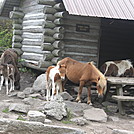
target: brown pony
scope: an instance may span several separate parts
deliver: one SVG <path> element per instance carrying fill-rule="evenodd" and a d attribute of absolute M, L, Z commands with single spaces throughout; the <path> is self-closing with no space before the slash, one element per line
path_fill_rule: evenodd
<path fill-rule="evenodd" d="M 14 66 L 15 70 L 15 75 L 14 73 L 15 80 L 15 84 L 14 82 L 15 86 L 15 89 L 19 90 L 20 88 L 20 74 L 17 66 L 18 62 L 18 55 L 17 54 L 13 49 L 9 48 L 3 52 L 1 56 L 1 64 L 12 64 Z"/>
<path fill-rule="evenodd" d="M 77 96 L 76 101 L 80 102 L 81 100 L 81 96 L 82 90 L 84 86 L 87 86 L 88 90 L 88 99 L 87 103 L 90 104 L 91 102 L 91 87 L 92 83 L 96 83 L 96 87 L 98 92 L 98 96 L 101 96 L 101 98 L 106 91 L 107 85 L 107 81 L 105 77 L 92 63 L 93 62 L 83 63 L 79 62 L 68 57 L 67 57 L 63 59 L 56 64 L 59 65 L 65 65 L 66 71 L 66 75 L 67 79 L 68 79 L 74 83 L 79 84 L 79 91 Z"/>

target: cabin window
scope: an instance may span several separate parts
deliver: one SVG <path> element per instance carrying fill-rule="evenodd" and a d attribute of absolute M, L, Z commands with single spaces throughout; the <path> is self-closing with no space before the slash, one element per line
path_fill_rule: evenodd
<path fill-rule="evenodd" d="M 6 0 L 0 0 L 0 14 L 1 14 Z"/>
<path fill-rule="evenodd" d="M 90 30 L 90 26 L 85 24 L 86 25 L 82 24 L 76 24 L 76 31 L 79 32 L 89 32 Z"/>

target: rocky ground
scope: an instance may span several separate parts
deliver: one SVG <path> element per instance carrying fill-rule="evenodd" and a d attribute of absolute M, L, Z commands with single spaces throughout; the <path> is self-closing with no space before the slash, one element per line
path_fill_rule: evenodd
<path fill-rule="evenodd" d="M 102 103 L 98 100 L 97 95 L 93 89 L 92 94 L 92 101 L 93 105 L 91 106 L 87 105 L 86 102 L 86 91 L 84 88 L 82 98 L 84 99 L 83 103 L 77 103 L 73 100 L 76 96 L 77 91 L 77 87 L 73 88 L 72 86 L 66 86 L 67 90 L 67 92 L 61 94 L 57 97 L 55 101 L 50 102 L 46 102 L 44 94 L 45 94 L 45 89 L 43 89 L 45 84 L 44 74 L 39 76 L 38 78 L 32 74 L 30 73 L 21 73 L 21 87 L 20 91 L 16 91 L 12 92 L 9 96 L 5 95 L 5 88 L 4 86 L 1 92 L 0 90 L 0 118 L 12 119 L 17 120 L 21 120 L 25 121 L 29 120 L 42 122 L 44 124 L 48 124 L 61 126 L 65 126 L 74 128 L 78 128 L 85 131 L 88 134 L 134 134 L 134 120 L 133 107 L 134 105 L 128 105 L 127 110 L 127 114 L 123 116 L 119 115 L 117 111 L 118 109 L 117 105 L 115 102 L 108 100 Z M 0 130 L 0 134 L 2 134 L 1 131 L 1 127 Z M 72 96 L 69 95 L 71 94 Z"/>

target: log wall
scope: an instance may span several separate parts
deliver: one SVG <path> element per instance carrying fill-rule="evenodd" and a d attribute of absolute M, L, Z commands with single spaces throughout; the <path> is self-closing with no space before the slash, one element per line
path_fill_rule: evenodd
<path fill-rule="evenodd" d="M 98 18 L 86 17 L 78 16 L 74 16 L 68 15 L 64 20 L 65 35 L 64 35 L 65 53 L 65 57 L 67 56 L 80 61 L 84 62 L 93 61 L 97 64 L 98 64 L 98 52 L 99 44 L 100 26 L 100 19 Z M 77 31 L 77 26 L 75 25 L 80 25 L 78 24 L 85 26 L 83 27 L 87 26 L 89 27 L 89 31 L 84 31 L 86 32 L 81 31 Z"/>
<path fill-rule="evenodd" d="M 55 0 L 22 0 L 20 6 L 21 7 L 15 7 L 13 11 L 10 14 L 10 16 L 13 20 L 13 40 L 12 47 L 17 51 L 20 56 L 25 62 L 25 66 L 26 66 L 41 70 L 45 70 L 49 66 L 57 63 L 61 59 L 67 56 L 79 61 L 86 62 L 93 61 L 97 64 L 98 55 L 98 51 L 100 24 L 100 19 L 98 18 L 75 16 L 73 16 L 68 14 L 62 2 L 60 1 L 56 2 Z M 77 31 L 77 24 L 89 26 L 89 31 Z"/>
<path fill-rule="evenodd" d="M 62 40 L 63 40 L 64 36 L 64 27 L 61 25 L 57 25 L 58 21 L 55 20 L 57 20 L 64 17 L 67 13 L 62 3 L 56 3 L 55 0 L 24 0 L 22 1 L 21 2 L 20 7 L 15 7 L 14 9 L 10 14 L 10 18 L 14 19 L 13 20 L 13 35 L 14 33 L 12 47 L 17 51 L 21 58 L 22 60 L 23 58 L 25 62 L 25 66 L 26 66 L 41 70 L 45 70 L 48 66 L 55 64 L 63 57 L 64 53 L 64 44 Z"/>

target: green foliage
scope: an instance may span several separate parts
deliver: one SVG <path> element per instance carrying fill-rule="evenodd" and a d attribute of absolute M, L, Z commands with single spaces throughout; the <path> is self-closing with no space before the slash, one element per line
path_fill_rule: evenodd
<path fill-rule="evenodd" d="M 26 121 L 26 120 L 22 115 L 19 115 L 18 119 L 17 117 L 17 120 Z"/>
<path fill-rule="evenodd" d="M 9 109 L 8 108 L 4 108 L 6 109 L 2 110 L 3 113 L 9 113 Z"/>
<path fill-rule="evenodd" d="M 0 47 L 1 51 L 7 48 L 10 48 L 12 44 L 12 34 L 13 36 L 12 31 L 12 22 L 8 20 L 0 20 Z"/>
<path fill-rule="evenodd" d="M 67 110 L 67 116 L 63 121 L 62 119 L 62 123 L 67 124 L 72 124 L 73 122 L 69 120 L 73 117 L 73 116 L 70 110 Z"/>

